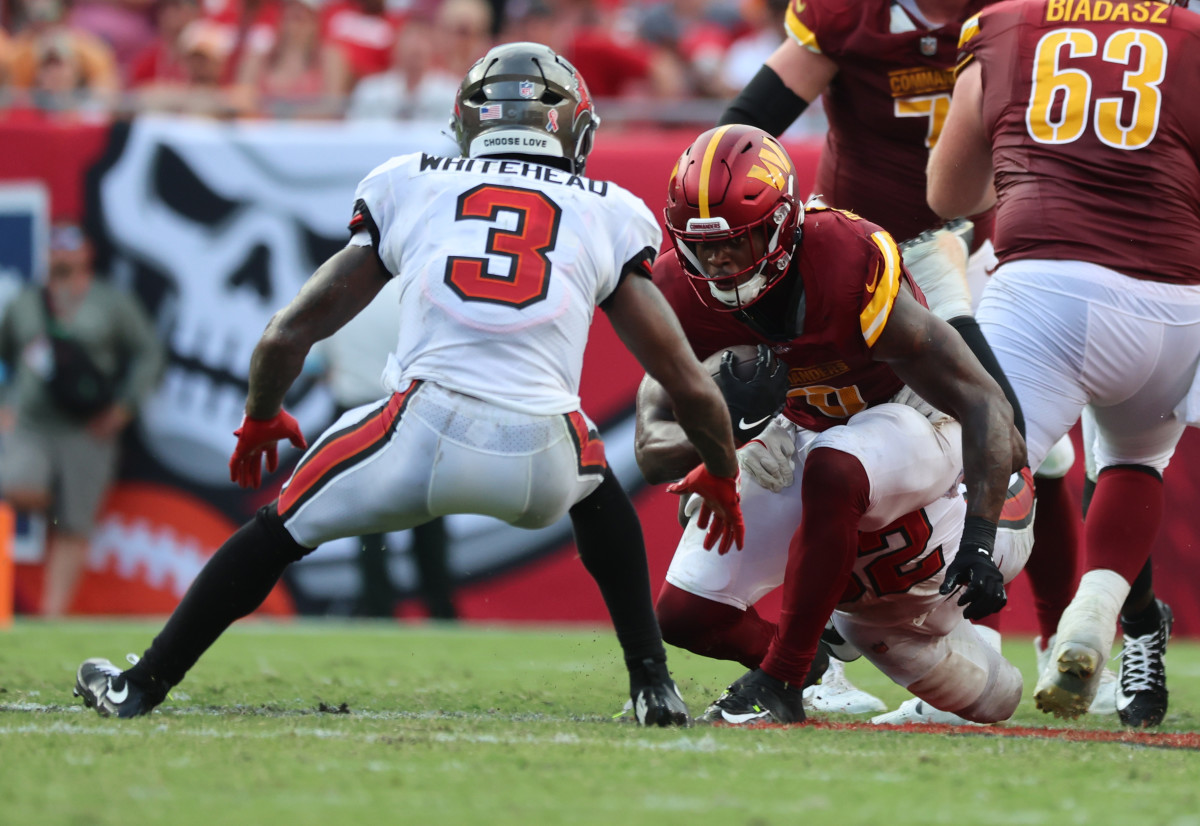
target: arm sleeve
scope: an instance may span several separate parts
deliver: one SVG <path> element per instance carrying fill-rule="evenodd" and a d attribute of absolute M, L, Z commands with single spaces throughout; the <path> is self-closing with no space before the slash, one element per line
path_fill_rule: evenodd
<path fill-rule="evenodd" d="M 949 321 L 956 330 L 980 363 L 999 385 L 1013 410 L 1014 423 L 1023 438 L 1026 434 L 1026 428 L 1022 410 L 1014 390 L 1011 385 L 974 317 L 970 316 L 960 316 Z"/>
<path fill-rule="evenodd" d="M 809 103 L 789 89 L 770 66 L 763 65 L 752 79 L 729 105 L 720 117 L 719 126 L 734 123 L 750 125 L 765 130 L 777 138 L 807 109 Z"/>

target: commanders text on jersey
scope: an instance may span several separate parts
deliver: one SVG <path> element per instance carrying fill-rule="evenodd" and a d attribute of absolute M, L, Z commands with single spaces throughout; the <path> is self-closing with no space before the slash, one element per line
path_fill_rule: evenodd
<path fill-rule="evenodd" d="M 605 181 L 599 181 L 575 175 L 550 167 L 537 164 L 511 160 L 494 160 L 438 157 L 423 153 L 419 171 L 459 171 L 476 172 L 482 174 L 505 174 L 520 175 L 544 182 L 576 187 L 601 196 L 607 195 L 609 184 Z"/>

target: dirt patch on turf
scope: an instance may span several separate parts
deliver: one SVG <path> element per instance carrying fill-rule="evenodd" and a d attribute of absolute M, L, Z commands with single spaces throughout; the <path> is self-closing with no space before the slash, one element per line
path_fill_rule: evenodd
<path fill-rule="evenodd" d="M 1100 743 L 1114 743 L 1153 748 L 1178 749 L 1200 751 L 1200 733 L 1127 730 L 1117 731 L 994 725 L 996 726 L 957 726 L 938 724 L 875 725 L 870 723 L 806 721 L 803 725 L 818 729 L 862 731 L 890 731 L 913 734 L 935 734 L 961 736 L 1006 737 L 1053 739 L 1075 742 Z"/>

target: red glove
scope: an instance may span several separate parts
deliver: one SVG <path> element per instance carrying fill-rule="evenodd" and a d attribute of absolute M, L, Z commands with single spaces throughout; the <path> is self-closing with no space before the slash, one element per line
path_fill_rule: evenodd
<path fill-rule="evenodd" d="M 693 470 L 682 480 L 667 487 L 668 492 L 679 494 L 697 494 L 703 499 L 698 518 L 698 526 L 702 529 L 709 527 L 703 545 L 706 550 L 711 550 L 719 538 L 718 554 L 726 554 L 733 545 L 740 550 L 744 541 L 744 520 L 740 505 L 740 471 L 736 477 L 720 477 L 712 475 L 702 463 Z"/>
<path fill-rule="evenodd" d="M 294 447 L 305 449 L 307 445 L 297 421 L 285 411 L 281 410 L 278 414 L 267 420 L 255 419 L 245 416 L 240 427 L 233 434 L 239 438 L 229 463 L 231 480 L 243 488 L 258 488 L 261 483 L 262 469 L 261 458 L 265 453 L 268 471 L 273 472 L 278 465 L 277 441 L 286 437 Z"/>

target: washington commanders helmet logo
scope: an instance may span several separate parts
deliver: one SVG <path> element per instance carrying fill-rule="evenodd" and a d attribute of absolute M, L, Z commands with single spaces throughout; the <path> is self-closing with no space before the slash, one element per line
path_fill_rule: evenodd
<path fill-rule="evenodd" d="M 789 181 L 791 165 L 781 146 L 773 138 L 764 138 L 759 153 L 760 164 L 755 164 L 748 173 L 748 177 L 761 181 L 782 192 L 787 192 L 790 188 Z"/>

